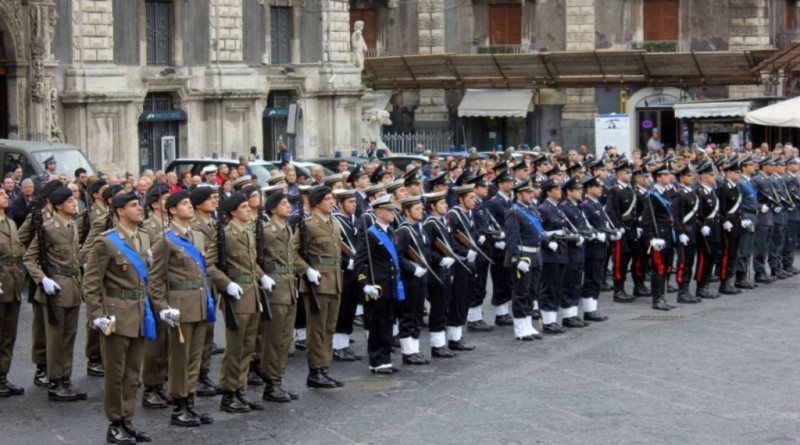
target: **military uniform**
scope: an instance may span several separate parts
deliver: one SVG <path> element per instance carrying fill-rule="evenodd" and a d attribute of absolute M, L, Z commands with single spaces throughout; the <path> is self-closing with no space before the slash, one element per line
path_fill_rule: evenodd
<path fill-rule="evenodd" d="M 716 298 L 720 296 L 709 288 L 714 259 L 722 239 L 719 206 L 719 201 L 713 189 L 700 184 L 696 191 L 699 202 L 697 233 L 699 247 L 696 278 L 697 284 L 697 289 L 696 293 L 698 298 Z M 703 234 L 705 230 L 707 235 Z"/>
<path fill-rule="evenodd" d="M 504 219 L 504 231 L 506 235 L 505 255 L 503 265 L 512 275 L 512 307 L 515 338 L 526 341 L 533 340 L 538 333 L 533 327 L 533 317 L 541 287 L 542 263 L 541 247 L 543 239 L 542 228 L 538 213 L 530 206 L 517 202 L 512 208 L 508 210 Z M 524 271 L 519 269 L 519 262 L 528 262 L 528 270 Z"/>
<path fill-rule="evenodd" d="M 83 399 L 86 395 L 80 391 L 72 388 L 71 381 L 75 337 L 77 333 L 78 317 L 82 295 L 81 284 L 81 261 L 79 255 L 78 237 L 76 225 L 70 220 L 66 220 L 55 213 L 53 218 L 44 222 L 43 228 L 47 247 L 47 261 L 49 268 L 49 278 L 55 281 L 60 288 L 59 292 L 52 297 L 59 322 L 55 324 L 45 322 L 47 361 L 47 376 L 49 381 L 51 398 L 60 399 L 59 393 L 71 400 Z M 39 243 L 44 241 L 35 236 L 24 257 L 24 264 L 35 283 L 41 283 L 46 276 L 39 266 Z M 46 296 L 40 286 L 36 291 L 34 298 L 40 304 L 46 304 Z"/>
<path fill-rule="evenodd" d="M 599 295 L 604 279 L 608 240 L 602 238 L 613 235 L 611 241 L 619 237 L 619 232 L 611 233 L 614 228 L 609 225 L 610 220 L 601 202 L 587 195 L 581 204 L 581 208 L 591 227 L 598 232 L 598 237 L 587 242 L 586 251 L 584 280 L 581 292 L 584 316 L 584 320 L 593 321 L 603 321 L 608 318 L 597 313 Z"/>
<path fill-rule="evenodd" d="M 445 331 L 447 323 L 447 310 L 451 296 L 453 275 L 453 270 L 455 259 L 449 256 L 452 252 L 452 240 L 449 228 L 442 219 L 434 216 L 428 216 L 423 224 L 424 231 L 431 244 L 431 254 L 430 263 L 434 271 L 441 279 L 441 283 L 435 280 L 428 280 L 427 296 L 430 306 L 428 321 L 430 337 L 431 350 L 433 357 L 450 358 L 455 355 L 447 346 Z M 433 198 L 428 197 L 427 201 L 431 202 Z"/>
<path fill-rule="evenodd" d="M 197 395 L 202 397 L 216 395 L 218 389 L 209 376 L 212 355 L 214 347 L 214 324 L 207 324 L 206 336 L 204 344 L 200 370 L 200 375 L 198 378 L 198 388 Z M 208 257 L 208 250 L 210 246 L 216 247 L 217 242 L 214 221 L 210 218 L 206 219 L 195 212 L 195 218 L 189 223 L 195 237 L 202 237 L 207 250 L 205 253 Z M 217 308 L 218 294 L 215 286 L 211 286 L 210 292 Z"/>
<path fill-rule="evenodd" d="M 150 238 L 144 229 L 128 230 L 119 224 L 115 229 L 105 232 L 94 238 L 93 244 L 88 253 L 84 286 L 87 314 L 90 323 L 99 318 L 113 316 L 115 320 L 114 330 L 101 341 L 105 371 L 103 396 L 105 414 L 113 427 L 127 429 L 133 417 L 140 375 L 145 352 L 145 346 L 143 322 L 146 315 L 155 318 L 153 314 L 145 314 L 145 307 L 148 254 L 150 250 Z M 140 276 L 134 262 L 138 259 L 134 255 L 138 256 L 144 276 Z M 124 251 L 111 239 L 115 238 L 130 250 Z"/>
<path fill-rule="evenodd" d="M 742 229 L 740 236 L 735 265 L 736 275 L 735 286 L 746 289 L 754 289 L 753 283 L 748 279 L 748 275 L 751 269 L 751 261 L 755 247 L 756 238 L 755 234 L 757 227 L 758 216 L 762 207 L 759 203 L 756 190 L 749 177 L 742 175 L 738 184 L 739 192 L 742 198 L 741 208 L 742 214 Z"/>
<path fill-rule="evenodd" d="M 108 217 L 113 214 L 102 200 L 98 200 L 89 213 L 90 228 L 81 246 L 81 257 L 84 264 L 88 257 L 88 252 L 94 244 L 94 240 L 97 236 L 110 229 L 114 221 Z M 87 320 L 86 331 L 85 354 L 88 360 L 87 371 L 88 376 L 102 377 L 104 373 L 102 366 L 102 354 L 100 340 L 100 333 L 90 325 L 91 320 Z M 83 235 L 83 230 L 78 228 L 79 238 Z"/>
<path fill-rule="evenodd" d="M 566 217 L 557 204 L 546 198 L 538 208 L 543 229 L 547 234 L 550 241 L 555 241 L 558 247 L 554 250 L 549 247 L 544 250 L 542 256 L 543 261 L 542 280 L 542 288 L 539 301 L 545 333 L 557 334 L 564 332 L 557 322 L 557 314 L 560 307 L 560 293 L 565 281 L 566 267 L 569 261 L 569 249 L 567 241 L 559 237 L 570 229 Z"/>
<path fill-rule="evenodd" d="M 782 256 L 783 270 L 791 274 L 795 274 L 800 273 L 800 270 L 793 267 L 795 246 L 797 239 L 798 231 L 800 228 L 800 184 L 796 175 L 788 171 L 783 178 L 787 194 L 789 199 L 793 205 L 793 209 L 787 209 L 787 221 L 786 234 L 783 246 Z M 794 157 L 786 161 L 787 165 L 790 163 L 799 162 Z"/>
<path fill-rule="evenodd" d="M 470 302 L 470 296 L 477 279 L 476 264 L 477 252 L 456 239 L 461 236 L 465 237 L 469 240 L 477 241 L 474 222 L 468 212 L 459 206 L 455 206 L 446 214 L 445 218 L 454 241 L 451 246 L 460 261 L 454 268 L 453 284 L 447 312 L 447 338 L 450 349 L 457 350 L 465 349 L 462 339 L 462 327 L 466 324 Z M 474 346 L 466 346 L 466 350 L 474 349 Z M 473 255 L 472 261 L 468 260 L 468 255 Z"/>
<path fill-rule="evenodd" d="M 419 352 L 419 340 L 428 280 L 437 280 L 433 276 L 429 277 L 429 273 L 425 265 L 431 263 L 431 258 L 428 238 L 424 233 L 421 222 L 414 223 L 407 221 L 401 224 L 395 232 L 395 243 L 400 269 L 400 278 L 404 284 L 405 299 L 397 304 L 397 313 L 399 321 L 399 335 L 404 364 L 423 365 L 430 362 Z M 417 262 L 411 257 L 412 253 L 420 258 Z"/>
<path fill-rule="evenodd" d="M 614 301 L 621 302 L 629 302 L 634 300 L 624 291 L 624 285 L 635 246 L 638 241 L 636 231 L 636 207 L 638 199 L 631 184 L 617 182 L 610 190 L 605 208 L 614 226 L 624 230 L 623 236 L 612 244 L 614 292 Z"/>
<path fill-rule="evenodd" d="M 590 226 L 580 207 L 579 202 L 565 199 L 559 206 L 567 220 L 570 228 L 581 236 L 581 242 L 568 244 L 568 262 L 565 268 L 565 277 L 569 277 L 561 288 L 560 305 L 560 312 L 562 316 L 562 325 L 569 327 L 581 327 L 585 325 L 578 316 L 578 306 L 580 302 L 585 263 L 587 234 L 592 234 L 591 238 L 594 238 L 593 230 Z M 569 188 L 582 188 L 579 180 L 571 179 L 564 186 L 565 190 Z M 569 183 L 575 181 L 574 186 Z"/>
<path fill-rule="evenodd" d="M 349 218 L 339 213 L 333 213 L 341 229 L 341 237 L 343 246 L 348 250 L 349 254 L 341 253 L 343 280 L 342 293 L 333 342 L 334 358 L 346 361 L 360 360 L 362 358 L 353 353 L 349 346 L 354 327 L 354 321 L 358 305 L 361 301 L 363 294 L 359 288 L 354 263 L 360 233 L 358 219 L 353 214 Z"/>
<path fill-rule="evenodd" d="M 722 249 L 722 254 L 720 266 L 720 293 L 733 294 L 741 292 L 734 287 L 735 267 L 739 241 L 744 230 L 741 226 L 742 218 L 742 205 L 743 199 L 737 184 L 729 180 L 725 179 L 717 190 L 720 206 L 720 214 L 723 227 L 727 224 L 729 228 L 725 228 L 723 232 Z"/>
<path fill-rule="evenodd" d="M 697 194 L 690 187 L 682 186 L 673 194 L 672 209 L 674 214 L 675 230 L 679 241 L 676 245 L 677 257 L 677 265 L 676 278 L 679 289 L 678 298 L 679 302 L 693 303 L 697 302 L 696 297 L 690 293 L 689 289 L 692 279 L 692 273 L 697 251 L 698 235 L 697 228 L 698 212 L 700 202 Z"/>
<path fill-rule="evenodd" d="M 670 203 L 663 195 L 666 191 L 656 186 L 645 198 L 644 203 L 645 207 L 642 216 L 643 241 L 649 246 L 654 239 L 663 241 L 663 245 L 659 251 L 654 247 L 650 249 L 655 269 L 653 274 L 651 286 L 653 298 L 653 309 L 668 310 L 672 308 L 666 301 L 666 285 L 667 279 L 672 269 L 674 251 L 676 238 L 673 226 L 673 217 Z"/>
<path fill-rule="evenodd" d="M 512 299 L 512 281 L 513 271 L 504 265 L 506 254 L 507 240 L 499 239 L 494 241 L 500 245 L 492 249 L 492 259 L 493 263 L 490 267 L 490 271 L 492 280 L 492 305 L 495 306 L 495 312 L 496 316 L 495 321 L 495 325 L 508 325 L 509 311 L 509 303 Z M 504 225 L 507 212 L 512 208 L 511 197 L 498 192 L 486 204 L 486 209 L 490 217 L 499 224 Z"/>
<path fill-rule="evenodd" d="M 773 192 L 776 199 L 780 203 L 779 208 L 775 209 L 773 233 L 770 243 L 768 262 L 770 268 L 771 276 L 781 279 L 788 278 L 792 274 L 787 274 L 783 269 L 783 258 L 784 244 L 786 240 L 786 234 L 789 221 L 789 213 L 793 213 L 795 209 L 792 203 L 789 199 L 788 191 L 785 184 L 784 178 L 776 172 L 770 176 Z M 783 164 L 783 160 L 778 160 L 781 164 Z"/>
<path fill-rule="evenodd" d="M 24 252 L 23 246 L 19 242 L 16 225 L 11 219 L 0 212 L 0 283 L 2 283 L 2 294 L 0 294 L 0 397 L 24 394 L 24 389 L 8 382 L 7 375 L 10 369 L 17 332 L 23 286 L 22 259 Z"/>

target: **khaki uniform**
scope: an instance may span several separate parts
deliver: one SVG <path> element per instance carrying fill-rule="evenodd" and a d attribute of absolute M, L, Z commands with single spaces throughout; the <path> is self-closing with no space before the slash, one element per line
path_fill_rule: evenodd
<path fill-rule="evenodd" d="M 60 286 L 60 290 L 53 298 L 60 323 L 56 325 L 45 322 L 48 379 L 52 381 L 70 377 L 72 372 L 74 342 L 77 330 L 78 318 L 82 295 L 81 282 L 81 264 L 79 252 L 77 228 L 74 222 L 65 220 L 56 214 L 53 218 L 45 222 L 43 227 L 46 241 L 50 278 Z M 35 237 L 24 255 L 24 264 L 35 283 L 40 284 L 45 275 L 39 267 L 39 238 Z M 41 287 L 37 287 L 34 298 L 39 303 L 46 304 L 46 296 Z"/>
<path fill-rule="evenodd" d="M 145 387 L 154 387 L 159 385 L 163 385 L 167 377 L 167 369 L 169 354 L 168 331 L 168 325 L 159 318 L 156 312 L 156 340 L 145 342 L 145 355 L 142 372 L 142 382 Z M 147 233 L 152 244 L 164 237 L 164 224 L 168 222 L 166 218 L 163 220 L 153 215 L 150 218 L 144 221 L 142 226 Z"/>
<path fill-rule="evenodd" d="M 255 234 L 251 225 L 241 225 L 232 220 L 225 229 L 225 243 L 228 274 L 224 274 L 216 267 L 217 257 L 217 249 L 210 249 L 208 260 L 211 265 L 209 273 L 212 282 L 218 289 L 225 289 L 232 280 L 245 291 L 239 300 L 230 300 L 238 321 L 238 329 L 226 329 L 226 350 L 222 362 L 220 387 L 225 393 L 247 388 L 247 378 L 252 355 L 255 350 L 256 336 L 260 321 L 259 280 L 265 274 L 258 266 L 256 261 Z M 227 294 L 224 298 L 230 298 Z"/>
<path fill-rule="evenodd" d="M 169 396 L 186 398 L 195 393 L 205 335 L 207 312 L 208 308 L 206 297 L 206 277 L 203 271 L 188 254 L 171 241 L 158 238 L 152 246 L 153 259 L 149 272 L 149 280 L 148 293 L 153 304 L 156 318 L 162 309 L 173 308 L 180 310 L 180 325 L 173 328 L 168 328 L 169 356 L 168 368 L 169 376 Z M 173 223 L 169 226 L 169 230 L 186 240 L 193 243 L 200 252 L 204 252 L 204 246 L 196 241 L 189 230 L 182 228 Z M 182 333 L 184 342 L 180 342 L 179 328 Z"/>
<path fill-rule="evenodd" d="M 45 315 L 45 310 L 44 306 L 34 300 L 36 285 L 29 277 L 25 281 L 28 286 L 28 300 L 32 305 L 33 316 L 32 320 L 31 357 L 33 364 L 39 367 L 46 365 L 46 354 Z M 18 236 L 20 244 L 24 247 L 29 245 L 35 235 L 32 224 L 32 214 L 29 214 L 18 231 Z M 45 222 L 53 217 L 52 208 L 48 205 L 42 212 L 42 217 Z"/>
<path fill-rule="evenodd" d="M 18 239 L 16 224 L 10 218 L 0 215 L 0 282 L 2 286 L 3 293 L 0 297 L 0 375 L 8 374 L 13 355 L 13 351 L 17 335 L 17 330 L 23 285 L 22 258 L 24 251 Z"/>
<path fill-rule="evenodd" d="M 294 263 L 297 253 L 292 244 L 293 238 L 292 229 L 286 224 L 282 225 L 272 220 L 265 224 L 264 233 L 264 257 L 267 268 L 266 272 L 276 283 L 270 298 L 271 320 L 264 323 L 261 350 L 262 359 L 261 368 L 262 373 L 271 381 L 280 380 L 284 377 L 287 366 L 289 349 L 292 339 L 296 312 L 297 284 L 294 268 Z"/>
<path fill-rule="evenodd" d="M 321 275 L 320 285 L 315 287 L 320 303 L 320 312 L 312 313 L 308 295 L 303 295 L 307 320 L 307 357 L 309 368 L 314 369 L 328 367 L 332 359 L 332 338 L 334 334 L 343 279 L 340 266 L 341 260 L 340 256 L 341 234 L 338 222 L 330 215 L 324 219 L 318 212 L 314 212 L 306 219 L 308 263 L 298 256 L 293 262 L 298 275 L 304 275 L 309 268 L 315 268 Z M 293 250 L 299 251 L 300 239 L 299 234 L 293 238 Z M 300 289 L 301 294 L 307 292 L 306 280 L 301 280 Z"/>
<path fill-rule="evenodd" d="M 103 398 L 106 417 L 112 422 L 132 419 L 136 402 L 137 391 L 145 349 L 143 331 L 145 284 L 129 259 L 106 235 L 112 232 L 118 233 L 128 247 L 138 253 L 143 262 L 147 265 L 150 240 L 145 230 L 137 229 L 132 232 L 118 226 L 111 231 L 107 231 L 94 238 L 93 247 L 89 249 L 84 280 L 85 298 L 89 323 L 100 317 L 114 315 L 116 320 L 115 331 L 108 336 L 102 337 L 102 354 L 105 373 Z"/>
<path fill-rule="evenodd" d="M 205 220 L 196 214 L 195 218 L 190 222 L 190 226 L 193 232 L 195 237 L 202 237 L 203 241 L 206 246 L 217 246 L 215 223 L 212 219 Z M 206 333 L 206 337 L 203 350 L 200 369 L 202 373 L 207 373 L 210 367 L 214 338 L 214 324 L 208 324 Z M 215 302 L 215 308 L 218 302 L 217 293 L 213 286 L 210 287 L 211 295 Z M 208 255 L 207 251 L 203 254 Z"/>
<path fill-rule="evenodd" d="M 87 262 L 88 253 L 93 245 L 94 239 L 107 230 L 108 218 L 108 209 L 100 200 L 89 212 L 90 230 L 81 248 L 81 256 L 83 263 Z M 100 339 L 101 334 L 98 330 L 93 328 L 92 320 L 87 320 L 86 331 L 85 354 L 89 362 L 100 362 L 102 358 Z M 81 224 L 78 224 L 78 233 L 80 236 L 82 228 Z M 78 222 L 83 221 L 83 218 L 78 218 Z"/>

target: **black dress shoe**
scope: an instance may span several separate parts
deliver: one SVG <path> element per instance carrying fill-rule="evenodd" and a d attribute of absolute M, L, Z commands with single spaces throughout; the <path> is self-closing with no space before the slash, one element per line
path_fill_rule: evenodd
<path fill-rule="evenodd" d="M 235 393 L 237 399 L 241 402 L 247 405 L 251 410 L 256 411 L 264 410 L 263 404 L 257 401 L 249 400 L 246 396 L 244 389 L 238 389 Z"/>
<path fill-rule="evenodd" d="M 496 316 L 495 319 L 495 325 L 498 326 L 513 326 L 513 318 L 508 314 L 504 314 L 506 315 Z"/>
<path fill-rule="evenodd" d="M 74 391 L 69 388 L 65 388 L 60 381 L 55 381 L 50 383 L 49 382 L 48 395 L 48 399 L 52 401 L 59 402 L 69 402 L 78 400 L 78 395 Z"/>
<path fill-rule="evenodd" d="M 198 397 L 212 397 L 218 395 L 219 389 L 215 383 L 211 380 L 207 372 L 204 372 L 199 375 L 197 384 L 196 389 L 196 393 Z"/>
<path fill-rule="evenodd" d="M 336 388 L 336 384 L 328 379 L 322 374 L 320 370 L 311 369 L 306 382 L 307 386 L 312 388 L 329 389 Z"/>
<path fill-rule="evenodd" d="M 23 388 L 12 383 L 7 380 L 7 375 L 3 374 L 0 374 L 0 397 L 17 396 L 24 394 L 24 388 Z"/>
<path fill-rule="evenodd" d="M 249 386 L 261 386 L 265 383 L 263 381 L 256 371 L 251 367 L 251 368 L 248 373 L 247 381 Z"/>
<path fill-rule="evenodd" d="M 46 364 L 37 366 L 33 380 L 34 385 L 47 388 L 49 385 L 49 381 L 47 377 Z"/>
<path fill-rule="evenodd" d="M 163 399 L 158 392 L 156 387 L 146 387 L 143 393 L 142 404 L 145 408 L 154 409 L 161 409 L 165 408 L 169 405 L 166 400 Z"/>
<path fill-rule="evenodd" d="M 545 334 L 556 335 L 564 334 L 566 331 L 562 326 L 557 323 L 552 323 L 548 324 L 544 324 L 543 327 L 543 331 Z"/>
<path fill-rule="evenodd" d="M 289 395 L 289 397 L 293 400 L 298 400 L 300 396 L 296 393 L 282 386 L 282 380 L 278 379 L 276 384 L 282 391 Z"/>
<path fill-rule="evenodd" d="M 720 298 L 720 295 L 715 293 L 712 291 L 707 287 L 703 287 L 703 288 L 698 289 L 697 294 L 698 297 L 705 299 L 713 299 Z"/>
<path fill-rule="evenodd" d="M 135 445 L 137 441 L 123 426 L 121 422 L 113 422 L 109 425 L 106 436 L 106 441 L 109 443 L 124 445 Z"/>
<path fill-rule="evenodd" d="M 208 425 L 213 423 L 214 421 L 213 417 L 208 413 L 202 413 L 197 410 L 195 406 L 195 394 L 190 394 L 186 401 L 186 408 L 191 414 L 199 419 L 202 424 Z"/>
<path fill-rule="evenodd" d="M 591 311 L 593 312 L 584 312 L 584 316 L 583 317 L 585 321 L 598 322 L 606 321 L 609 318 L 606 316 L 601 314 L 596 311 Z"/>
<path fill-rule="evenodd" d="M 634 297 L 647 297 L 652 295 L 651 290 L 647 285 L 643 283 L 638 283 L 640 284 L 635 284 L 633 292 Z"/>
<path fill-rule="evenodd" d="M 440 347 L 431 347 L 431 353 L 432 357 L 441 358 L 452 358 L 457 356 L 457 354 L 446 346 Z"/>
<path fill-rule="evenodd" d="M 282 403 L 288 403 L 293 399 L 283 389 L 276 381 L 267 381 L 262 395 L 262 400 L 267 401 Z"/>
<path fill-rule="evenodd" d="M 603 281 L 600 287 L 600 291 L 603 292 L 613 291 L 613 285 L 607 282 L 608 281 Z"/>
<path fill-rule="evenodd" d="M 487 324 L 482 320 L 474 322 L 467 322 L 467 330 L 471 332 L 489 332 L 493 331 L 493 327 Z"/>
<path fill-rule="evenodd" d="M 347 347 L 343 349 L 351 356 L 357 361 L 363 360 L 362 359 L 362 357 L 354 352 L 350 347 Z M 352 341 L 351 339 L 351 343 L 352 345 Z"/>
<path fill-rule="evenodd" d="M 516 340 L 521 341 L 534 341 L 534 339 L 533 335 L 524 335 L 526 336 L 516 337 Z"/>
<path fill-rule="evenodd" d="M 125 420 L 121 422 L 124 429 L 129 435 L 133 436 L 136 442 L 151 442 L 152 438 L 149 434 L 143 431 L 136 429 L 130 421 L 125 421 Z"/>
<path fill-rule="evenodd" d="M 89 361 L 87 364 L 87 375 L 93 377 L 104 377 L 104 369 L 103 365 L 101 361 Z"/>
<path fill-rule="evenodd" d="M 223 393 L 223 395 L 220 406 L 221 410 L 226 412 L 238 414 L 249 413 L 251 410 L 250 406 L 239 399 L 234 392 L 227 391 Z"/>
<path fill-rule="evenodd" d="M 174 400 L 174 408 L 171 417 L 170 423 L 173 425 L 183 427 L 197 427 L 201 425 L 201 420 L 196 416 L 186 409 L 187 405 L 187 399 L 183 398 L 176 398 Z"/>
<path fill-rule="evenodd" d="M 775 278 L 767 276 L 765 273 L 757 273 L 755 276 L 755 282 L 758 283 L 768 284 L 773 282 L 774 280 L 775 282 Z"/>
<path fill-rule="evenodd" d="M 668 282 L 667 285 L 667 292 L 669 293 L 673 293 L 678 292 L 679 288 L 671 283 Z"/>
<path fill-rule="evenodd" d="M 668 304 L 664 298 L 659 297 L 659 298 L 654 299 L 652 306 L 653 309 L 657 310 L 668 311 L 672 309 L 672 307 Z"/>
<path fill-rule="evenodd" d="M 563 327 L 574 328 L 582 328 L 587 326 L 587 324 L 582 321 L 576 316 L 575 317 L 571 317 L 565 318 L 562 319 L 562 325 Z"/>
<path fill-rule="evenodd" d="M 225 348 L 223 347 L 219 347 L 216 343 L 212 343 L 212 355 L 217 355 L 222 354 L 225 352 Z"/>
<path fill-rule="evenodd" d="M 463 340 L 455 341 L 451 340 L 447 343 L 450 350 L 457 351 L 471 351 L 475 349 L 474 345 L 465 344 Z"/>
<path fill-rule="evenodd" d="M 418 353 L 412 354 L 404 354 L 402 357 L 403 364 L 408 365 L 426 365 L 430 363 L 430 361 L 426 359 Z"/>
<path fill-rule="evenodd" d="M 333 359 L 337 361 L 352 362 L 356 361 L 356 358 L 351 355 L 346 351 L 350 348 L 343 348 L 339 349 L 333 349 Z"/>
<path fill-rule="evenodd" d="M 385 375 L 391 375 L 395 373 L 394 368 L 392 367 L 382 367 L 380 368 L 372 368 L 371 367 L 370 372 L 374 374 Z"/>
<path fill-rule="evenodd" d="M 685 295 L 679 295 L 677 299 L 677 302 L 683 304 L 696 304 L 700 302 L 696 297 L 689 294 Z"/>
<path fill-rule="evenodd" d="M 68 389 L 72 391 L 76 394 L 78 400 L 85 400 L 88 398 L 88 394 L 84 391 L 80 389 L 75 387 L 72 385 L 70 377 L 64 377 L 61 381 L 63 387 Z"/>
<path fill-rule="evenodd" d="M 296 340 L 295 343 L 295 349 L 301 351 L 305 351 L 306 349 L 306 340 Z"/>
<path fill-rule="evenodd" d="M 323 377 L 329 381 L 335 384 L 335 386 L 340 387 L 344 386 L 344 382 L 338 379 L 331 375 L 329 371 L 329 368 L 325 367 L 320 369 L 320 371 Z"/>
<path fill-rule="evenodd" d="M 628 294 L 623 290 L 619 291 L 615 291 L 613 297 L 613 301 L 619 303 L 630 303 L 635 302 L 635 297 L 631 296 Z"/>

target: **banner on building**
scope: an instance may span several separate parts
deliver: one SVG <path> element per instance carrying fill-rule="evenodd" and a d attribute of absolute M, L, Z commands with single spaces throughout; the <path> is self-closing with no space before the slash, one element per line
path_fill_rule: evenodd
<path fill-rule="evenodd" d="M 597 115 L 595 119 L 595 145 L 598 156 L 602 155 L 603 151 L 606 146 L 612 146 L 616 147 L 618 156 L 624 155 L 629 159 L 631 159 L 629 116 L 625 114 L 609 114 L 605 115 Z"/>

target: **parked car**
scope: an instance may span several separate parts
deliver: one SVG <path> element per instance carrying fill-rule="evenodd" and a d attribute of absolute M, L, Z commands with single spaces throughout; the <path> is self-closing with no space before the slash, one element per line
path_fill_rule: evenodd
<path fill-rule="evenodd" d="M 44 174 L 45 170 L 43 162 L 52 155 L 55 159 L 57 164 L 56 172 L 72 178 L 76 169 L 80 167 L 84 168 L 89 176 L 96 175 L 98 171 L 78 147 L 69 144 L 34 141 L 0 139 L 0 157 L 3 167 L 3 174 L 11 171 L 18 165 L 22 166 L 24 177 L 38 176 Z"/>
<path fill-rule="evenodd" d="M 211 165 L 219 166 L 221 164 L 226 164 L 232 169 L 236 169 L 239 164 L 238 159 L 208 158 L 180 158 L 170 162 L 166 169 L 166 172 L 175 171 L 179 178 L 183 172 L 188 170 L 192 172 L 192 176 L 199 175 L 204 167 Z M 277 162 L 274 167 L 270 162 L 258 160 L 250 161 L 249 166 L 254 175 L 258 177 L 260 183 L 262 183 L 270 177 L 270 170 L 277 167 Z"/>
<path fill-rule="evenodd" d="M 365 158 L 355 157 L 345 157 L 341 158 L 333 157 L 323 157 L 319 158 L 313 158 L 308 161 L 319 164 L 326 168 L 330 169 L 334 172 L 338 172 L 338 165 L 341 160 L 346 160 L 348 167 L 348 171 L 352 172 L 355 166 L 363 164 L 369 161 Z"/>
<path fill-rule="evenodd" d="M 394 155 L 394 156 L 382 158 L 380 161 L 387 162 L 391 162 L 395 167 L 395 172 L 405 172 L 408 165 L 414 162 L 418 162 L 422 165 L 428 164 L 428 159 L 426 156 L 406 155 Z"/>

